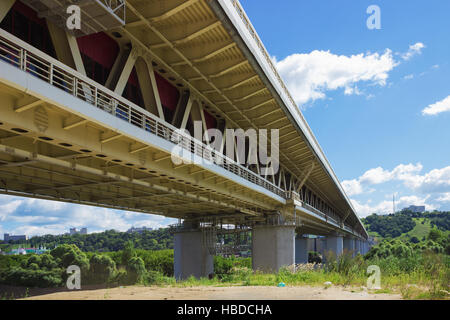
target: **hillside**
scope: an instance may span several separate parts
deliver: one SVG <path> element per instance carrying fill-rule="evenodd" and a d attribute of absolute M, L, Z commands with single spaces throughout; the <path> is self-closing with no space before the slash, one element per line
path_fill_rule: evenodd
<path fill-rule="evenodd" d="M 371 236 L 379 239 L 388 238 L 398 238 L 406 240 L 414 239 L 421 240 L 428 235 L 430 231 L 434 228 L 438 229 L 446 233 L 450 234 L 450 212 L 442 212 L 436 211 L 432 212 L 416 213 L 408 211 L 404 211 L 386 215 L 381 215 L 373 214 L 361 220 Z"/>

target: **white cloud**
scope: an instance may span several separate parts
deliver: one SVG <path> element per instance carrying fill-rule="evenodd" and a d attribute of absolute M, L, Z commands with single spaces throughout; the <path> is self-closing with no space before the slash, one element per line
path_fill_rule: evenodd
<path fill-rule="evenodd" d="M 425 115 L 436 115 L 440 113 L 450 111 L 450 94 L 449 96 L 445 98 L 442 100 L 430 105 L 424 109 L 422 110 L 422 114 Z"/>
<path fill-rule="evenodd" d="M 423 48 L 424 50 L 425 46 L 423 43 L 419 42 L 415 44 L 409 46 L 409 50 L 405 53 L 402 56 L 403 60 L 408 61 L 406 60 L 410 60 L 413 56 L 421 54 Z"/>
<path fill-rule="evenodd" d="M 275 60 L 277 68 L 285 81 L 296 102 L 301 104 L 318 99 L 323 99 L 326 97 L 325 92 L 330 90 L 343 89 L 345 94 L 362 94 L 356 84 L 362 82 L 367 82 L 374 85 L 385 86 L 391 70 L 398 64 L 394 59 L 391 50 L 387 49 L 383 54 L 375 53 L 363 53 L 349 56 L 332 54 L 328 51 L 323 51 L 315 50 L 307 54 L 293 54 L 280 61 Z"/>
<path fill-rule="evenodd" d="M 356 179 L 352 179 L 354 180 L 345 180 L 341 183 L 344 189 L 348 196 L 358 195 L 359 194 L 363 193 L 363 188 L 359 181 Z"/>
<path fill-rule="evenodd" d="M 359 217 L 365 217 L 373 213 L 382 214 L 388 214 L 393 212 L 393 202 L 390 200 L 386 200 L 382 201 L 375 205 L 371 205 L 371 201 L 367 201 L 366 203 L 361 203 L 355 199 L 350 199 Z M 400 210 L 402 208 L 407 207 L 411 205 L 424 205 L 426 210 L 429 211 L 435 210 L 439 207 L 428 202 L 430 197 L 431 196 L 427 195 L 423 198 L 413 195 L 401 197 L 395 201 L 396 211 Z"/>
<path fill-rule="evenodd" d="M 404 75 L 403 79 L 408 80 L 410 80 L 414 78 L 414 74 L 410 74 L 405 76 Z"/>
<path fill-rule="evenodd" d="M 443 202 L 450 202 L 450 192 L 445 193 L 441 194 L 441 196 L 436 199 L 436 201 Z"/>
<path fill-rule="evenodd" d="M 89 232 L 98 232 L 111 229 L 125 231 L 133 226 L 145 226 L 155 228 L 165 227 L 175 220 L 164 217 L 141 213 L 122 211 L 104 208 L 73 204 L 44 200 L 6 196 L 0 195 L 0 213 L 1 231 L 16 234 L 25 234 L 29 236 L 48 234 L 60 234 L 68 232 L 70 227 L 77 227 L 75 228 L 87 227 Z"/>
<path fill-rule="evenodd" d="M 363 175 L 356 179 L 350 180 L 345 180 L 341 183 L 349 196 L 365 193 L 370 191 L 373 192 L 373 189 L 366 189 L 367 186 L 380 184 L 388 182 L 388 181 L 397 180 L 403 181 L 408 187 L 415 188 L 423 177 L 416 175 L 422 170 L 423 166 L 419 163 L 415 165 L 411 164 L 400 164 L 391 171 L 386 170 L 381 167 L 373 168 L 366 171 Z"/>

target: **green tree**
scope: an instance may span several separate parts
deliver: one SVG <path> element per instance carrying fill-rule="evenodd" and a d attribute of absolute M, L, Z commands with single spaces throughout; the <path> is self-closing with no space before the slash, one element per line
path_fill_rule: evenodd
<path fill-rule="evenodd" d="M 114 261 L 110 257 L 106 255 L 94 254 L 89 261 L 90 265 L 90 282 L 98 284 L 99 283 L 105 283 L 109 281 L 115 274 L 117 270 L 116 269 L 116 265 Z"/>
<path fill-rule="evenodd" d="M 127 241 L 127 243 L 126 243 L 122 253 L 122 265 L 127 266 L 131 258 L 135 257 L 136 255 L 136 253 L 134 247 L 134 243 L 131 241 Z"/>
<path fill-rule="evenodd" d="M 146 270 L 144 262 L 142 258 L 134 256 L 135 257 L 130 258 L 126 267 L 128 275 L 128 280 L 130 284 L 141 283 L 144 279 L 146 274 Z"/>

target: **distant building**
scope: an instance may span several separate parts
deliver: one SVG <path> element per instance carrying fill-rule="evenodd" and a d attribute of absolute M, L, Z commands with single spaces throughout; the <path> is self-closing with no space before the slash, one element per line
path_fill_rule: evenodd
<path fill-rule="evenodd" d="M 145 231 L 152 231 L 153 229 L 154 228 L 149 228 L 145 227 L 137 228 L 133 227 L 131 228 L 126 232 L 129 233 L 141 233 Z"/>
<path fill-rule="evenodd" d="M 410 211 L 416 213 L 421 213 L 425 212 L 425 206 L 418 206 L 412 205 L 408 207 L 403 209 L 402 211 Z"/>
<path fill-rule="evenodd" d="M 25 235 L 11 235 L 7 233 L 5 233 L 4 236 L 4 242 L 13 241 L 27 241 L 28 239 L 29 238 Z"/>
<path fill-rule="evenodd" d="M 70 228 L 69 233 L 71 235 L 79 234 L 86 235 L 87 233 L 87 228 L 81 228 L 80 232 L 79 230 L 78 232 L 76 228 Z"/>
<path fill-rule="evenodd" d="M 40 255 L 50 250 L 44 247 L 39 247 L 41 248 L 19 248 L 13 249 L 9 252 L 5 254 L 12 255 L 18 255 L 35 254 Z"/>

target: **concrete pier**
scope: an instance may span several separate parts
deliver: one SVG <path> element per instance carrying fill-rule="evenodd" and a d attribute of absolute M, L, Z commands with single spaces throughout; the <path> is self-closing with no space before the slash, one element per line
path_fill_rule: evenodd
<path fill-rule="evenodd" d="M 337 255 L 335 256 L 338 256 L 342 254 L 343 248 L 343 236 L 337 235 L 333 235 L 331 236 L 327 236 L 326 239 L 326 252 L 327 254 L 330 250 L 331 251 Z"/>
<path fill-rule="evenodd" d="M 348 253 L 353 252 L 354 252 L 354 243 L 353 238 L 347 237 L 346 236 L 343 240 L 343 242 L 344 250 L 348 252 Z"/>
<path fill-rule="evenodd" d="M 191 276 L 198 278 L 207 277 L 214 272 L 214 268 L 213 257 L 203 243 L 202 234 L 201 230 L 186 230 L 175 233 L 174 238 L 174 274 L 176 279 L 179 280 L 187 279 Z"/>
<path fill-rule="evenodd" d="M 301 236 L 297 236 L 295 240 L 295 263 L 298 264 L 308 263 L 308 245 L 309 239 Z"/>
<path fill-rule="evenodd" d="M 265 225 L 263 226 L 255 226 L 252 231 L 252 264 L 253 270 L 260 270 L 264 272 L 276 272 L 283 266 L 288 266 L 295 263 L 295 226 L 273 226 Z"/>

